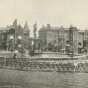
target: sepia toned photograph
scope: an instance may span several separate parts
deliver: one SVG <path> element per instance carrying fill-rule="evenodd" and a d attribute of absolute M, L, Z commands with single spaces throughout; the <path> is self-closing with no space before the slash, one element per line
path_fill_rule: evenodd
<path fill-rule="evenodd" d="M 0 0 L 0 88 L 88 88 L 88 0 Z"/>

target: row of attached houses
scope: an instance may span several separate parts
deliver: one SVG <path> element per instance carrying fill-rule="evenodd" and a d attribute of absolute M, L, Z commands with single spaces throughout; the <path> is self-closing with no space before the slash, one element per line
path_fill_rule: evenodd
<path fill-rule="evenodd" d="M 84 33 L 86 32 L 81 31 L 76 27 L 71 26 L 68 28 L 64 28 L 63 26 L 59 27 L 53 27 L 49 24 L 46 26 L 44 26 L 40 28 L 39 32 L 39 36 L 41 48 L 42 50 L 47 51 L 47 50 L 50 51 L 48 50 L 57 51 L 62 51 L 66 50 L 67 45 L 68 46 L 72 46 L 73 49 L 75 54 L 79 52 L 79 50 L 77 49 L 81 48 L 82 49 L 84 44 L 83 43 L 85 39 L 84 38 Z"/>
<path fill-rule="evenodd" d="M 38 36 L 36 39 L 34 35 L 34 38 L 30 38 L 30 32 L 27 22 L 25 24 L 23 28 L 21 25 L 17 24 L 17 20 L 15 20 L 12 25 L 5 27 L 1 27 L 0 30 L 0 50 L 11 50 L 18 49 L 22 48 L 27 49 L 30 51 L 32 49 L 34 49 L 33 46 L 35 46 L 35 50 L 36 49 L 38 49 L 44 51 L 48 51 L 59 52 L 66 53 L 66 50 L 74 50 L 72 51 L 76 54 L 81 52 L 80 51 L 84 48 L 87 49 L 88 52 L 88 30 L 83 30 L 85 31 L 80 30 L 76 27 L 71 26 L 68 28 L 64 28 L 63 26 L 59 27 L 55 27 L 50 25 L 50 24 L 45 25 L 47 26 L 42 26 L 38 32 Z M 36 26 L 35 24 L 34 29 L 38 30 L 37 29 Z M 32 43 L 32 42 L 37 43 L 34 45 Z M 36 30 L 34 34 L 35 36 L 36 32 Z M 69 48 L 71 49 L 68 49 Z"/>

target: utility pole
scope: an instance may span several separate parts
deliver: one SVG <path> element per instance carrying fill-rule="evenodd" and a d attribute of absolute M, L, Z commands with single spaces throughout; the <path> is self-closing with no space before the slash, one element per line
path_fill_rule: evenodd
<path fill-rule="evenodd" d="M 69 35 L 70 47 L 70 51 L 72 58 L 74 54 L 73 43 L 73 27 L 71 25 L 69 31 Z"/>
<path fill-rule="evenodd" d="M 59 54 L 59 29 L 58 31 L 58 50 L 57 50 Z"/>

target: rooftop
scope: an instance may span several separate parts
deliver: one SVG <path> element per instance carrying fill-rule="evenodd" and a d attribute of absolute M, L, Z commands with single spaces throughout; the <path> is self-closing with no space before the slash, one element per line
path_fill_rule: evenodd
<path fill-rule="evenodd" d="M 39 31 L 52 31 L 65 30 L 74 29 L 75 31 L 80 30 L 76 27 L 71 25 L 68 27 L 67 28 L 62 26 L 53 26 L 49 24 L 45 25 L 43 25 L 40 29 Z"/>

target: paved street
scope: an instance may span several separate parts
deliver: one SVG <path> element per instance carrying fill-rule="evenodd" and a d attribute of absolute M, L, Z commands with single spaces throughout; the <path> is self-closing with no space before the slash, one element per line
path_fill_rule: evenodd
<path fill-rule="evenodd" d="M 27 72 L 12 70 L 0 69 L 0 86 L 3 84 L 1 84 L 2 82 L 12 84 L 17 84 L 21 87 L 10 87 L 13 88 L 88 88 L 88 74 L 86 73 L 66 73 L 50 72 Z M 1 88 L 11 88 L 9 87 L 0 87 Z"/>
<path fill-rule="evenodd" d="M 0 69 L 0 82 L 4 82 L 7 83 L 7 82 L 12 84 L 16 84 L 22 86 L 22 88 L 43 88 L 43 87 L 43 85 L 46 85 L 47 87 L 44 87 L 44 88 L 48 88 L 49 85 L 50 86 L 52 86 L 52 82 L 50 82 L 52 78 L 53 80 L 53 75 L 57 73 L 52 73 L 54 72 L 50 73 L 47 72 L 46 74 L 48 75 L 45 75 L 45 72 L 30 72 L 20 71 L 14 70 Z"/>

